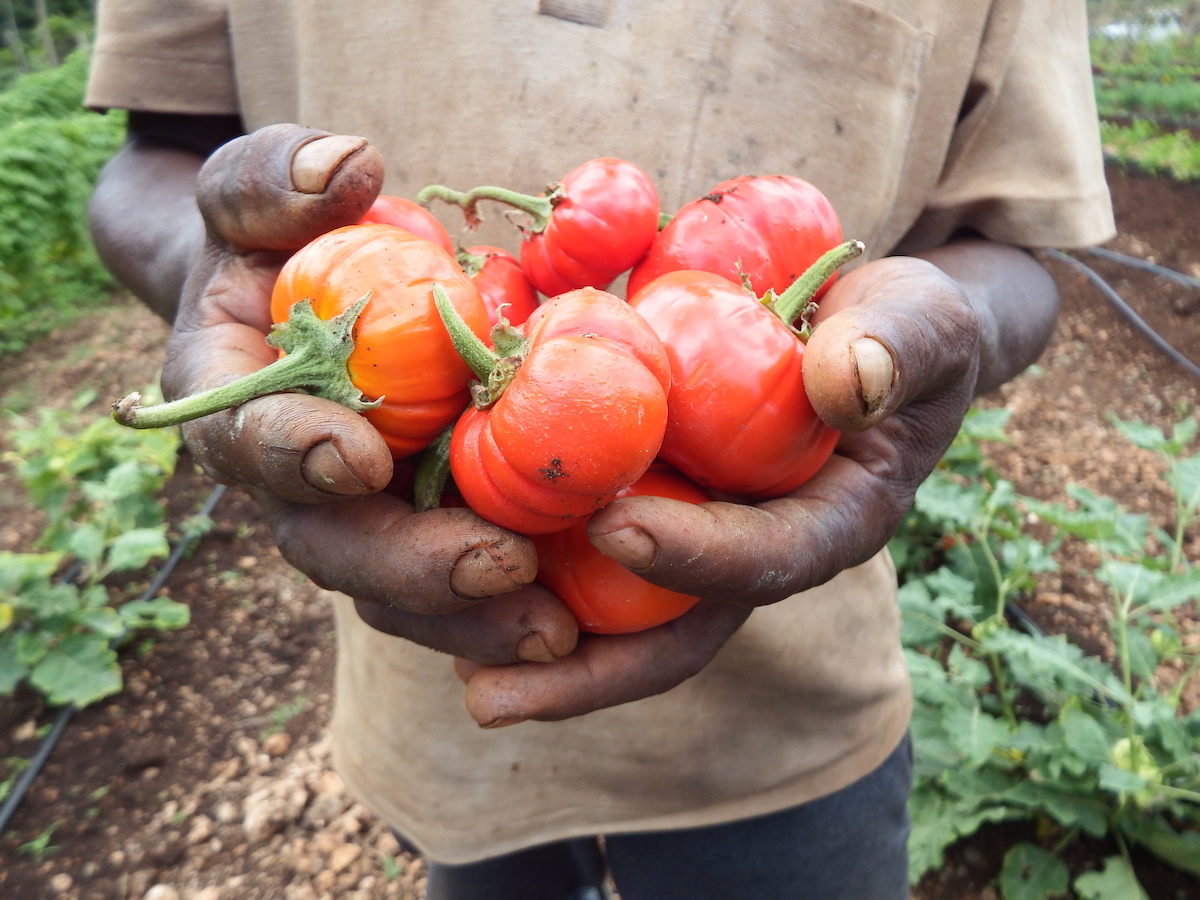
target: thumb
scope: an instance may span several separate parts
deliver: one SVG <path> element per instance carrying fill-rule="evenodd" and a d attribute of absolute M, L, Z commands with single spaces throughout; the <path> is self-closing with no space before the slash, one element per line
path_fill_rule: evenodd
<path fill-rule="evenodd" d="M 384 170 L 381 153 L 363 138 L 329 133 L 297 125 L 281 124 L 266 127 L 225 144 L 207 160 L 198 177 L 197 199 L 211 238 L 240 254 L 255 250 L 295 250 L 331 229 L 359 221 L 380 191 Z"/>
<path fill-rule="evenodd" d="M 853 271 L 836 283 L 822 306 L 804 354 L 803 371 L 806 390 L 816 413 L 836 430 L 849 433 L 865 431 L 909 404 L 936 396 L 947 402 L 953 394 L 955 404 L 969 403 L 978 362 L 979 320 L 959 285 L 944 272 L 924 260 L 900 257 L 878 260 Z"/>
<path fill-rule="evenodd" d="M 894 410 L 897 380 L 896 361 L 890 346 L 881 338 L 859 332 L 850 327 L 836 328 L 840 324 L 851 325 L 832 320 L 833 328 L 817 328 L 804 353 L 804 377 L 806 389 L 814 409 L 823 420 L 838 431 L 854 433 L 867 429 Z"/>

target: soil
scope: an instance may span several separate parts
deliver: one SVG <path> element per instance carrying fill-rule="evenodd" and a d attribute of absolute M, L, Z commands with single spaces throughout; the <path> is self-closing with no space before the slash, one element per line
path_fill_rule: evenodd
<path fill-rule="evenodd" d="M 125 900 L 209 900 L 421 897 L 425 867 L 345 791 L 329 766 L 327 732 L 331 698 L 333 625 L 327 596 L 280 559 L 252 501 L 233 488 L 218 496 L 213 529 L 176 568 L 160 592 L 191 607 L 190 626 L 130 647 L 122 655 L 125 691 L 75 714 L 0 840 L 0 894 L 11 900 Z M 1053 341 L 1037 367 L 982 403 L 1010 407 L 1012 444 L 990 447 L 993 463 L 1025 495 L 1060 498 L 1065 483 L 1083 483 L 1163 522 L 1169 511 L 1159 461 L 1115 436 L 1107 414 L 1167 427 L 1196 410 L 1200 381 L 1153 347 L 1076 270 L 1051 256 L 1045 259 L 1062 292 L 1063 313 Z M 168 329 L 128 299 L 117 298 L 109 309 L 88 315 L 7 362 L 0 378 L 4 409 L 27 409 L 34 400 L 66 405 L 84 387 L 97 393 L 91 410 L 154 378 Z M 1109 170 L 1121 235 L 1107 246 L 1200 278 L 1200 187 Z M 1200 291 L 1077 252 L 1183 354 L 1200 364 Z M 951 849 L 944 868 L 915 887 L 913 900 L 997 900 L 993 881 L 1005 848 L 1034 835 L 1024 826 L 990 827 Z M 1045 579 L 1027 610 L 1045 630 L 1068 633 L 1090 652 L 1105 652 L 1104 611 L 1098 593 L 1072 575 L 1087 561 L 1067 547 L 1060 575 Z M 25 693 L 0 700 L 0 782 L 13 771 L 13 760 L 32 757 L 56 713 Z M 41 525 L 8 468 L 0 466 L 0 549 L 29 551 Z M 214 487 L 184 456 L 165 494 L 171 522 L 179 522 L 212 497 Z M 1196 882 L 1140 856 L 1138 873 L 1153 900 L 1196 897 Z M 1112 848 L 1082 844 L 1072 863 L 1078 870 L 1095 866 Z M 1200 561 L 1200 534 L 1192 534 L 1189 557 Z"/>

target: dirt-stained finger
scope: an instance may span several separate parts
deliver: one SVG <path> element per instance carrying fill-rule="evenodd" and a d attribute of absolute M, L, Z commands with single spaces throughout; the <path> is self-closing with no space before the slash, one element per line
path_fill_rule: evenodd
<path fill-rule="evenodd" d="M 260 250 L 294 250 L 333 228 L 359 221 L 378 194 L 383 181 L 384 168 L 381 153 L 363 138 L 334 134 L 298 125 L 271 125 L 222 145 L 201 169 L 196 196 L 210 233 L 238 253 Z"/>
<path fill-rule="evenodd" d="M 466 704 L 471 716 L 483 727 L 501 727 L 529 720 L 556 721 L 659 694 L 682 683 L 702 669 L 746 619 L 750 611 L 722 604 L 702 602 L 676 621 L 645 631 L 622 635 L 582 635 L 573 653 L 551 662 L 493 666 L 457 665 L 458 674 L 467 680 Z"/>
<path fill-rule="evenodd" d="M 373 628 L 460 657 L 467 665 L 505 665 L 522 662 L 534 664 L 551 662 L 570 653 L 576 646 L 578 631 L 575 620 L 567 608 L 545 589 L 533 585 L 508 594 L 494 597 L 463 610 L 436 616 L 414 613 L 363 600 L 356 601 L 356 608 L 361 618 Z"/>
<path fill-rule="evenodd" d="M 537 569 L 536 550 L 528 539 L 488 524 L 467 509 L 441 509 L 415 514 L 410 505 L 386 493 L 319 504 L 290 503 L 256 491 L 276 541 L 286 559 L 320 585 L 378 605 L 426 615 L 457 612 L 482 599 L 515 591 L 533 582 Z"/>

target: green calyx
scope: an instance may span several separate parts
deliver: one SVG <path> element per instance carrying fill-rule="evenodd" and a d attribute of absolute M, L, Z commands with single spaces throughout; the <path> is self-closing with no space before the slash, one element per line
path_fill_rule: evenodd
<path fill-rule="evenodd" d="M 287 320 L 275 326 L 265 340 L 269 345 L 284 351 L 285 355 L 261 370 L 224 385 L 172 401 L 147 407 L 140 406 L 140 393 L 134 392 L 114 404 L 112 416 L 118 423 L 141 429 L 166 427 L 179 424 L 234 407 L 258 397 L 285 392 L 304 393 L 335 401 L 356 412 L 362 412 L 379 406 L 383 398 L 368 400 L 354 384 L 347 369 L 347 361 L 354 348 L 354 328 L 370 297 L 369 291 L 353 305 L 329 320 L 322 320 L 315 314 L 310 300 L 300 300 L 292 306 Z"/>
<path fill-rule="evenodd" d="M 442 284 L 434 284 L 433 289 L 435 304 L 457 352 L 479 380 L 471 384 L 472 403 L 479 409 L 484 409 L 495 403 L 515 376 L 527 352 L 527 340 L 519 330 L 513 327 L 502 317 L 492 332 L 493 351 L 472 332 L 453 305 Z"/>
<path fill-rule="evenodd" d="M 442 185 L 428 185 L 416 194 L 416 201 L 427 206 L 434 199 L 461 207 L 469 227 L 476 227 L 481 221 L 478 211 L 479 200 L 490 200 L 502 203 L 529 215 L 530 221 L 522 227 L 525 232 L 540 233 L 547 227 L 554 209 L 563 196 L 561 185 L 551 185 L 543 196 L 534 196 L 495 186 L 480 186 L 465 192 L 457 191 Z"/>
<path fill-rule="evenodd" d="M 771 290 L 761 301 L 786 324 L 794 329 L 801 340 L 806 340 L 812 334 L 811 317 L 818 307 L 813 298 L 821 288 L 837 270 L 862 254 L 866 247 L 861 241 L 851 240 L 843 243 L 825 253 L 782 293 L 777 295 Z M 793 325 L 798 319 L 801 324 L 798 329 Z"/>

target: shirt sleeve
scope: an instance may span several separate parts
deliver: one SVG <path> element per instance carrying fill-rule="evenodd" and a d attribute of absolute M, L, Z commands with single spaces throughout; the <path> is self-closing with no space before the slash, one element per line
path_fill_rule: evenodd
<path fill-rule="evenodd" d="M 991 239 L 1024 247 L 1078 247 L 1107 241 L 1115 232 L 1111 201 L 1105 177 L 1091 73 L 1084 2 L 1024 0 L 1014 20 L 1006 24 L 995 12 L 981 53 L 940 178 L 924 210 L 896 252 L 912 252 L 941 244 L 957 230 L 972 229 Z M 1014 4 L 996 3 L 996 9 Z"/>
<path fill-rule="evenodd" d="M 84 105 L 94 109 L 120 108 L 151 112 L 197 114 L 234 114 L 239 110 L 225 0 L 101 0 L 97 7 L 96 38 Z"/>

